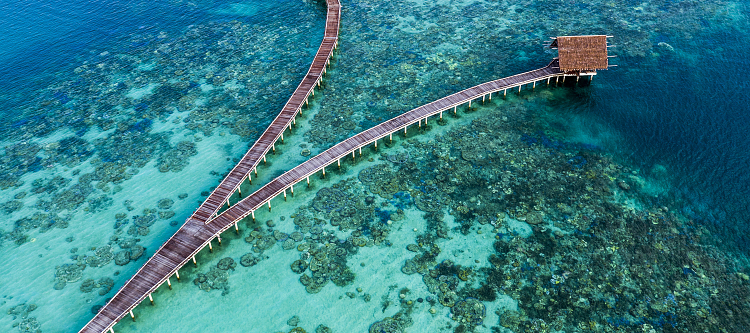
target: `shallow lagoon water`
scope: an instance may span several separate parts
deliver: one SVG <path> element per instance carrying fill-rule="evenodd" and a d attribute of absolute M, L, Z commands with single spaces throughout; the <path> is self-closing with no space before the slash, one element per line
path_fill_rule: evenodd
<path fill-rule="evenodd" d="M 222 246 L 198 254 L 199 267 L 186 266 L 172 291 L 164 287 L 154 294 L 155 308 L 146 303 L 136 308 L 137 323 L 124 318 L 115 331 L 293 331 L 296 315 L 303 330 L 344 332 L 389 327 L 395 332 L 612 331 L 742 331 L 748 327 L 746 237 L 747 140 L 741 138 L 747 105 L 741 48 L 747 40 L 747 4 L 728 2 L 575 3 L 389 2 L 356 1 L 343 4 L 342 42 L 322 91 L 297 127 L 243 194 L 336 142 L 407 110 L 472 85 L 545 65 L 554 54 L 540 47 L 547 37 L 562 34 L 604 33 L 614 35 L 616 69 L 600 72 L 591 85 L 540 88 L 459 113 L 421 133 L 416 129 L 392 147 L 366 151 L 363 159 L 333 171 L 288 202 L 241 224 L 241 236 L 227 231 Z M 68 332 L 77 330 L 177 228 L 239 158 L 290 95 L 306 69 L 323 33 L 324 7 L 318 3 L 283 1 L 274 6 L 255 2 L 219 3 L 155 2 L 112 9 L 110 28 L 74 30 L 97 17 L 97 3 L 27 8 L 45 13 L 86 13 L 53 36 L 29 28 L 18 30 L 4 52 L 3 140 L 1 247 L 4 271 L 0 323 L 6 331 Z M 293 262 L 318 255 L 328 267 L 295 274 Z M 286 251 L 274 233 L 301 232 L 305 238 Z M 85 269 L 65 275 L 58 268 L 85 265 Z M 54 49 L 28 40 L 60 41 Z M 473 316 L 460 307 L 467 304 L 482 310 Z M 709 60 L 718 76 L 700 70 Z M 21 14 L 3 16 L 9 22 L 21 21 Z M 5 13 L 20 13 L 20 8 L 6 5 Z M 45 55 L 38 60 L 17 54 Z M 337 237 L 327 243 L 321 233 Z M 385 168 L 396 174 L 372 172 Z"/>

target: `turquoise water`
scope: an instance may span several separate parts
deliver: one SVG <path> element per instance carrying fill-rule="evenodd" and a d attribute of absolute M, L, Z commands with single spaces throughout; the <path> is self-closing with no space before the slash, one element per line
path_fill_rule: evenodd
<path fill-rule="evenodd" d="M 293 133 L 260 170 L 253 189 L 344 138 L 425 103 L 482 82 L 542 67 L 555 55 L 541 46 L 551 35 L 612 34 L 614 68 L 599 72 L 592 82 L 523 91 L 460 111 L 372 150 L 297 191 L 294 198 L 239 224 L 241 232 L 222 234 L 223 245 L 197 255 L 198 267 L 188 265 L 180 270 L 181 280 L 154 293 L 155 307 L 146 302 L 115 326 L 115 332 L 482 332 L 687 331 L 744 332 L 750 325 L 748 246 L 748 110 L 746 57 L 748 5 L 733 1 L 494 2 L 466 1 L 343 1 L 340 45 L 327 78 Z M 279 1 L 267 2 L 160 1 L 119 3 L 69 2 L 0 3 L 0 95 L 2 164 L 0 168 L 0 262 L 5 273 L 0 281 L 0 327 L 7 332 L 76 332 L 188 217 L 277 114 L 306 71 L 324 32 L 325 6 L 318 2 Z"/>

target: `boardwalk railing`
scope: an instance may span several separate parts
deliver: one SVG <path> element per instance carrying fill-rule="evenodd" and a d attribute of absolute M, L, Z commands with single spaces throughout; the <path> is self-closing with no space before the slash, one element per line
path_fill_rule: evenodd
<path fill-rule="evenodd" d="M 275 144 L 280 138 L 283 143 L 283 136 L 288 127 L 290 132 L 303 105 L 308 103 L 308 98 L 314 94 L 314 87 L 319 86 L 333 52 L 338 44 L 338 39 L 340 20 L 340 5 L 339 0 L 326 0 L 327 6 L 327 13 L 325 33 L 324 38 L 307 73 L 281 111 L 234 168 L 229 173 L 188 219 L 203 222 L 210 220 L 220 209 L 240 186 L 246 178 L 251 179 L 253 170 L 257 174 L 257 166 L 270 150 L 275 150 Z"/>
<path fill-rule="evenodd" d="M 457 106 L 468 103 L 470 107 L 472 101 L 479 98 L 484 99 L 502 91 L 504 95 L 510 90 L 531 84 L 535 87 L 537 82 L 544 81 L 548 84 L 552 78 L 564 77 L 569 76 L 558 69 L 557 60 L 553 60 L 546 67 L 478 85 L 456 93 L 419 107 L 389 120 L 349 138 L 321 153 L 271 181 L 244 199 L 229 208 L 207 223 L 210 230 L 218 234 L 236 224 L 236 222 L 250 215 L 254 215 L 254 211 L 261 208 L 267 204 L 271 209 L 271 200 L 282 193 L 286 197 L 288 188 L 293 195 L 294 185 L 306 179 L 308 183 L 310 176 L 322 170 L 325 175 L 325 167 L 350 155 L 355 156 L 358 149 L 360 154 L 362 148 L 374 142 L 376 146 L 378 140 L 402 130 L 406 132 L 408 125 L 426 123 L 428 118 L 437 115 L 442 119 L 442 113 L 451 110 L 455 111 Z M 594 72 L 580 74 L 583 75 L 594 75 Z"/>
<path fill-rule="evenodd" d="M 171 287 L 170 277 L 175 274 L 179 281 L 178 269 L 191 259 L 195 262 L 194 255 L 218 236 L 203 226 L 220 208 L 256 167 L 278 140 L 283 140 L 283 132 L 294 123 L 297 114 L 301 112 L 302 105 L 306 103 L 310 95 L 314 95 L 315 85 L 319 86 L 334 49 L 337 48 L 341 8 L 339 0 L 326 0 L 327 10 L 325 33 L 323 40 L 307 73 L 279 114 L 241 160 L 177 232 L 164 244 L 158 250 L 93 318 L 79 332 L 113 332 L 113 326 L 121 319 L 129 314 L 135 320 L 132 310 L 147 297 L 152 300 L 151 293 L 165 282 Z"/>

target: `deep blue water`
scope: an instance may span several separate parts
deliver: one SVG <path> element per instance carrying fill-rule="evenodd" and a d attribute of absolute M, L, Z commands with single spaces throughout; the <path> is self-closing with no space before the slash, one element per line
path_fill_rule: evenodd
<path fill-rule="evenodd" d="M 229 9 L 234 2 L 216 1 L 202 1 L 198 2 L 158 0 L 154 1 L 101 1 L 93 0 L 53 1 L 33 1 L 0 1 L 0 92 L 0 110 L 9 110 L 23 105 L 28 94 L 51 83 L 56 77 L 64 74 L 100 52 L 122 50 L 138 46 L 130 44 L 130 39 L 133 35 L 165 32 L 169 34 L 182 31 L 189 26 L 217 20 L 230 20 L 238 17 L 223 13 L 221 9 Z M 253 9 L 260 12 L 271 3 L 253 4 Z M 259 20 L 262 16 L 253 19 Z"/>
<path fill-rule="evenodd" d="M 750 141 L 747 134 L 750 130 L 750 98 L 747 93 L 750 88 L 747 78 L 750 73 L 745 46 L 750 40 L 750 35 L 728 28 L 714 28 L 690 41 L 670 41 L 678 51 L 692 54 L 695 62 L 685 63 L 672 53 L 664 52 L 653 62 L 645 65 L 627 58 L 617 58 L 612 61 L 620 66 L 607 73 L 612 79 L 604 90 L 593 101 L 597 113 L 611 128 L 624 136 L 630 159 L 643 167 L 642 171 L 650 175 L 653 163 L 669 167 L 674 187 L 672 191 L 687 200 L 686 215 L 704 223 L 722 234 L 725 245 L 744 251 L 749 251 L 747 232 L 750 228 Z M 666 205 L 668 198 L 655 197 L 655 203 L 662 199 Z"/>

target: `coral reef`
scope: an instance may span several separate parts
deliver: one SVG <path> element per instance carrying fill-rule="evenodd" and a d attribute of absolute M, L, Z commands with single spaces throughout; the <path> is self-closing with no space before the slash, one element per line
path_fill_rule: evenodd
<path fill-rule="evenodd" d="M 227 271 L 216 267 L 212 267 L 208 272 L 204 273 L 197 273 L 196 277 L 193 281 L 194 284 L 199 287 L 199 289 L 209 292 L 212 290 L 222 290 L 222 296 L 227 294 L 229 291 L 228 275 Z"/>

